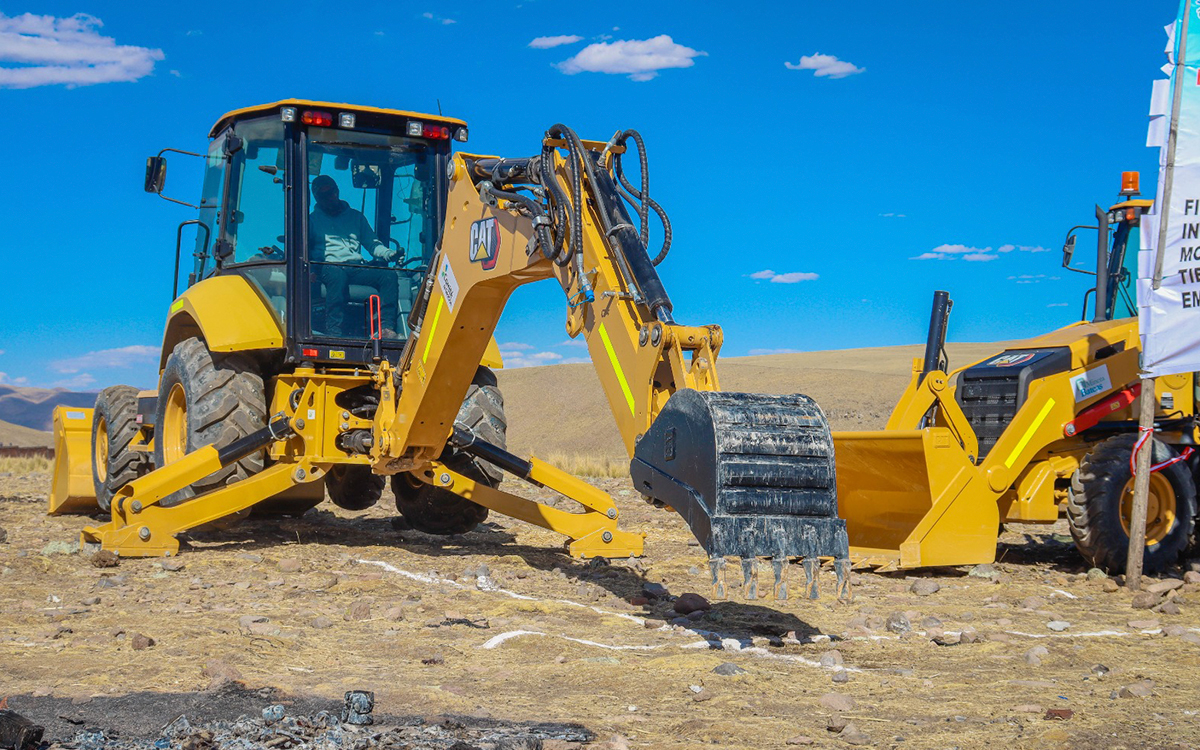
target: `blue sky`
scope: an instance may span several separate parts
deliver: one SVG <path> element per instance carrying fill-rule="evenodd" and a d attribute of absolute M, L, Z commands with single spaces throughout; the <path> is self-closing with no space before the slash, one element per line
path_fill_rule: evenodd
<path fill-rule="evenodd" d="M 1165 60 L 1163 27 L 1176 16 L 1177 0 L 974 3 L 960 2 L 610 3 L 600 6 L 529 0 L 436 4 L 427 2 L 242 4 L 233 12 L 195 6 L 77 0 L 0 6 L 0 98 L 8 125 L 0 200 L 5 268 L 0 301 L 0 383 L 94 389 L 119 382 L 152 387 L 170 290 L 176 225 L 193 212 L 141 192 L 145 158 L 164 147 L 203 151 L 211 123 L 229 109 L 295 96 L 443 113 L 471 123 L 471 152 L 531 156 L 549 124 L 565 122 L 586 138 L 607 139 L 616 129 L 637 128 L 648 142 L 653 196 L 669 211 L 676 236 L 671 256 L 660 268 L 680 323 L 723 325 L 726 355 L 916 343 L 923 340 L 933 290 L 948 289 L 956 302 L 949 332 L 952 341 L 991 341 L 1032 335 L 1075 321 L 1089 277 L 1062 271 L 1059 249 L 1068 227 L 1091 221 L 1093 204 L 1113 202 L 1122 170 L 1141 170 L 1144 193 L 1152 195 L 1157 157 L 1145 144 L 1150 87 Z M 584 351 L 566 343 L 562 292 L 550 281 L 518 291 L 496 333 L 513 365 L 571 361 Z M 166 192 L 187 199 L 199 192 L 200 172 L 184 158 L 173 158 Z"/>

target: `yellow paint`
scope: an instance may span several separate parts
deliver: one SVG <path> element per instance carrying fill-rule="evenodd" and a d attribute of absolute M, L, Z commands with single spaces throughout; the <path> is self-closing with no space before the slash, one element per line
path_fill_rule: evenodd
<path fill-rule="evenodd" d="M 427 362 L 433 340 L 444 305 L 444 297 L 440 296 L 438 298 L 433 321 L 426 334 L 426 342 L 422 357 L 422 362 Z"/>
<path fill-rule="evenodd" d="M 1020 440 L 1013 450 L 1008 456 L 1005 461 L 1006 468 L 1012 468 L 1016 460 L 1029 443 L 1049 414 L 1055 404 L 1054 398 L 1049 398 L 1040 410 L 1032 423 L 1022 436 Z"/>
<path fill-rule="evenodd" d="M 599 332 L 605 349 L 612 365 L 629 408 L 632 415 L 636 415 L 635 405 L 635 401 L 619 361 L 603 323 L 599 324 Z"/>
<path fill-rule="evenodd" d="M 502 369 L 504 365 L 498 344 L 493 336 L 489 340 L 480 364 L 486 367 L 494 369 Z"/>
<path fill-rule="evenodd" d="M 212 352 L 228 352 L 267 349 L 281 349 L 284 345 L 284 333 L 274 312 L 260 294 L 246 278 L 233 274 L 211 277 L 197 283 L 184 292 L 171 306 L 164 335 L 160 367 L 164 365 L 166 358 L 181 340 L 201 335 Z"/>

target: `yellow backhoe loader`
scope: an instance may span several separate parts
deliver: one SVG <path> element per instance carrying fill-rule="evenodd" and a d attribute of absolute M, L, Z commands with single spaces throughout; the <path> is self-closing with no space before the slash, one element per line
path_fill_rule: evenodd
<path fill-rule="evenodd" d="M 1125 569 L 1132 492 L 1131 451 L 1137 432 L 1138 398 L 1156 398 L 1156 430 L 1152 453 L 1154 464 L 1167 464 L 1151 475 L 1145 568 L 1153 572 L 1173 563 L 1192 545 L 1196 512 L 1195 459 L 1188 458 L 1197 439 L 1196 405 L 1200 395 L 1192 374 L 1158 378 L 1155 394 L 1140 394 L 1136 285 L 1140 219 L 1153 202 L 1137 198 L 1137 173 L 1124 173 L 1121 200 L 1106 211 L 1096 206 L 1097 227 L 1073 227 L 1064 246 L 1063 266 L 1069 270 L 1078 228 L 1098 230 L 1096 272 L 1096 284 L 1085 294 L 1083 321 L 1033 339 L 1016 342 L 993 356 L 949 372 L 943 348 L 950 305 L 946 292 L 936 292 L 924 358 L 914 360 L 911 380 L 883 431 L 834 433 L 840 511 L 847 524 L 853 559 L 887 569 L 984 563 L 994 561 L 1000 523 L 1050 523 L 1065 514 L 1078 549 L 1089 563 L 1114 572 Z M 1089 296 L 1094 314 L 1087 319 Z"/>
<path fill-rule="evenodd" d="M 468 140 L 466 123 L 446 117 L 342 104 L 289 100 L 229 112 L 210 131 L 198 217 L 180 225 L 176 250 L 177 285 L 183 227 L 196 225 L 194 264 L 168 310 L 157 389 L 143 393 L 123 385 L 103 390 L 94 410 L 60 410 L 56 416 L 57 463 L 50 513 L 107 510 L 110 522 L 85 528 L 81 539 L 126 556 L 173 555 L 182 531 L 254 511 L 302 511 L 328 496 L 343 508 L 365 508 L 378 500 L 389 475 L 399 511 L 413 528 L 435 534 L 465 533 L 494 511 L 564 534 L 575 557 L 639 555 L 644 536 L 619 528 L 619 510 L 610 496 L 538 459 L 517 457 L 505 450 L 503 403 L 490 367 L 500 364 L 492 334 L 511 293 L 522 284 L 554 278 L 567 296 L 566 333 L 584 339 L 631 459 L 631 479 L 648 501 L 680 512 L 709 556 L 714 586 L 723 586 L 726 557 L 739 558 L 746 594 L 757 597 L 759 560 L 770 559 L 776 596 L 786 596 L 784 568 L 799 558 L 812 586 L 819 558 L 833 558 L 844 595 L 848 548 L 845 522 L 838 518 L 832 440 L 822 410 L 808 397 L 720 393 L 716 359 L 723 343 L 720 327 L 679 325 L 655 267 L 670 249 L 670 223 L 649 192 L 644 145 L 636 131 L 622 131 L 606 142 L 584 141 L 561 123 L 548 128 L 538 153 L 525 159 L 453 153 L 450 144 Z M 568 513 L 498 489 L 504 473 L 556 491 L 580 504 Z M 146 191 L 163 195 L 167 148 L 147 162 Z M 647 250 L 651 212 L 662 219 L 664 242 L 653 258 Z M 621 162 L 631 144 L 638 151 L 640 185 L 628 179 Z M 547 393 L 546 408 L 568 414 L 573 406 Z"/>

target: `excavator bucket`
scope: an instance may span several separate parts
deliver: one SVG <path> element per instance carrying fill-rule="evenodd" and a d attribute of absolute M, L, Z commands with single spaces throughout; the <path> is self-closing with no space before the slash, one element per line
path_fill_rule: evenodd
<path fill-rule="evenodd" d="M 90 512 L 98 510 L 93 481 L 91 446 L 93 409 L 58 406 L 53 411 L 54 465 L 51 492 L 49 498 L 49 514 L 53 515 Z"/>
<path fill-rule="evenodd" d="M 637 445 L 630 469 L 634 484 L 642 493 L 669 506 L 681 514 L 713 562 L 714 585 L 725 556 L 742 557 L 747 594 L 755 587 L 755 558 L 772 558 L 778 594 L 785 560 L 792 557 L 848 559 L 846 524 L 839 518 L 831 434 L 823 413 L 813 400 L 803 395 L 771 396 L 683 389 L 674 394 Z"/>
<path fill-rule="evenodd" d="M 855 561 L 878 565 L 885 569 L 986 563 L 994 561 L 999 523 L 999 512 L 994 493 L 988 491 L 986 480 L 948 429 L 937 427 L 922 430 L 834 433 L 839 509 L 849 535 L 850 552 Z"/>

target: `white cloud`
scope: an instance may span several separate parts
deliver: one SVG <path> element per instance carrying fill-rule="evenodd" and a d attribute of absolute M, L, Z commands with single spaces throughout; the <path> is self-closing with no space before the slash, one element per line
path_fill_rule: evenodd
<path fill-rule="evenodd" d="M 524 351 L 531 350 L 535 348 L 533 345 L 519 342 L 506 342 L 508 343 L 498 344 L 499 348 L 503 351 L 505 350 L 514 351 Z"/>
<path fill-rule="evenodd" d="M 564 358 L 561 354 L 554 352 L 530 352 L 526 350 L 506 350 L 502 347 L 501 354 L 505 368 L 518 368 L 540 366 L 559 363 Z"/>
<path fill-rule="evenodd" d="M 791 272 L 778 274 L 771 270 L 764 270 L 750 274 L 750 278 L 758 280 L 765 280 L 769 279 L 772 283 L 778 283 L 789 284 L 818 279 L 819 275 L 815 273 L 807 272 Z"/>
<path fill-rule="evenodd" d="M 667 35 L 660 35 L 646 40 L 624 40 L 590 44 L 574 56 L 555 66 L 565 74 L 572 75 L 582 72 L 596 72 L 614 74 L 628 74 L 632 81 L 648 81 L 657 76 L 660 70 L 671 68 L 686 68 L 694 66 L 694 58 L 708 54 L 676 43 Z"/>
<path fill-rule="evenodd" d="M 944 244 L 909 259 L 922 260 L 936 259 L 940 260 L 953 259 L 960 257 L 968 261 L 989 261 L 997 258 L 990 247 L 979 248 L 957 244 Z"/>
<path fill-rule="evenodd" d="M 17 386 L 23 386 L 28 385 L 29 381 L 26 377 L 9 378 L 8 373 L 0 372 L 0 385 Z"/>
<path fill-rule="evenodd" d="M 68 17 L 41 16 L 28 13 L 13 17 L 0 14 L 0 88 L 22 89 L 48 85 L 64 85 L 69 88 L 103 83 L 135 81 L 153 72 L 155 62 L 164 58 L 162 50 L 128 45 L 117 45 L 113 38 L 100 35 L 97 30 L 103 25 L 99 18 L 81 13 Z"/>
<path fill-rule="evenodd" d="M 583 338 L 578 338 L 576 339 L 569 339 L 559 344 L 559 346 L 576 347 L 580 347 L 587 348 L 587 341 Z"/>
<path fill-rule="evenodd" d="M 906 214 L 900 213 L 889 212 L 887 213 L 882 213 L 878 215 L 882 217 L 895 218 L 906 218 Z"/>
<path fill-rule="evenodd" d="M 819 274 L 808 272 L 787 272 L 789 273 L 777 274 L 771 278 L 771 283 L 777 283 L 790 284 L 804 281 L 815 280 L 819 278 Z"/>
<path fill-rule="evenodd" d="M 1046 306 L 1049 308 L 1066 307 L 1070 304 L 1066 302 L 1059 302 L 1057 303 L 1051 303 Z"/>
<path fill-rule="evenodd" d="M 89 373 L 84 372 L 76 374 L 69 378 L 58 381 L 51 385 L 52 388 L 62 388 L 70 390 L 82 390 L 87 389 L 96 384 L 98 380 Z"/>
<path fill-rule="evenodd" d="M 445 19 L 441 19 L 441 23 L 444 25 L 448 25 L 457 23 L 455 19 L 443 18 Z"/>
<path fill-rule="evenodd" d="M 201 30 L 188 30 L 185 35 L 190 37 L 193 36 L 201 36 L 204 32 Z"/>
<path fill-rule="evenodd" d="M 849 62 L 840 60 L 835 56 L 818 53 L 810 56 L 802 56 L 799 63 L 795 64 L 785 61 L 784 66 L 791 70 L 814 70 L 814 77 L 826 77 L 838 79 L 865 72 L 865 68 L 860 68 Z"/>
<path fill-rule="evenodd" d="M 434 14 L 430 12 L 424 12 L 423 14 L 422 12 L 422 17 L 428 19 L 432 19 L 434 18 Z"/>
<path fill-rule="evenodd" d="M 49 362 L 49 368 L 55 372 L 63 374 L 81 374 L 85 370 L 101 368 L 124 368 L 141 363 L 156 360 L 160 353 L 158 347 L 147 345 L 134 345 L 123 347 L 94 351 L 78 356 Z"/>
<path fill-rule="evenodd" d="M 777 348 L 773 349 L 765 348 L 753 348 L 749 350 L 749 355 L 753 356 L 796 353 L 800 350 L 785 348 Z"/>
<path fill-rule="evenodd" d="M 944 244 L 909 259 L 916 260 L 925 260 L 936 259 L 940 260 L 953 259 L 960 257 L 966 261 L 989 261 L 997 259 L 999 254 L 1005 254 L 1017 251 L 1035 253 L 1050 251 L 1040 246 L 1018 246 L 1011 244 L 1005 244 L 993 251 L 992 247 L 979 248 L 957 244 Z M 1012 280 L 1016 277 L 1008 277 Z"/>
<path fill-rule="evenodd" d="M 527 45 L 531 48 L 538 49 L 546 49 L 564 45 L 573 44 L 582 40 L 583 37 L 576 35 L 561 35 L 557 36 L 536 37 Z"/>
<path fill-rule="evenodd" d="M 440 17 L 431 12 L 423 12 L 420 17 L 435 21 L 443 25 L 448 25 L 457 23 L 454 19 Z"/>

